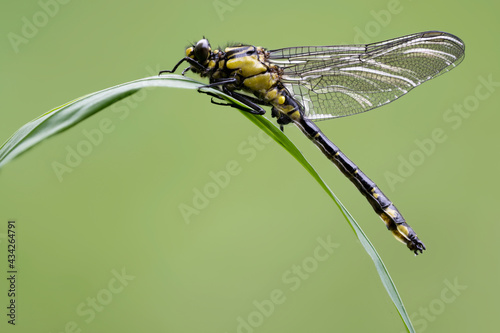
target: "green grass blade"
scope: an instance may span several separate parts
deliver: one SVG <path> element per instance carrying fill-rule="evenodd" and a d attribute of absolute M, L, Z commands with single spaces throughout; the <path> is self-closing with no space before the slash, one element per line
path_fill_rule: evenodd
<path fill-rule="evenodd" d="M 192 79 L 178 75 L 166 75 L 159 77 L 150 77 L 129 82 L 96 92 L 79 98 L 51 110 L 21 127 L 0 147 L 0 167 L 50 136 L 64 131 L 111 105 L 143 88 L 156 87 L 171 87 L 189 89 L 200 89 L 204 84 Z M 352 216 L 292 142 L 272 123 L 267 118 L 260 116 L 255 116 L 246 112 L 240 112 L 246 117 L 265 132 L 285 149 L 307 170 L 332 199 L 339 208 L 363 246 L 365 250 L 372 259 L 383 284 L 400 315 L 408 331 L 415 332 L 398 292 L 382 260 L 369 240 Z M 203 90 L 217 95 L 229 102 L 245 107 L 243 104 L 217 90 L 202 88 Z"/>
<path fill-rule="evenodd" d="M 137 80 L 122 84 L 93 93 L 76 99 L 53 109 L 24 125 L 17 131 L 5 142 L 0 147 L 0 167 L 45 139 L 53 135 L 64 131 L 118 101 L 134 93 L 143 88 L 154 87 L 172 87 L 190 89 L 198 89 L 202 84 L 194 80 L 178 75 L 166 75 L 161 77 L 151 77 Z"/>
<path fill-rule="evenodd" d="M 407 313 L 401 298 L 391 277 L 381 258 L 368 238 L 349 212 L 344 206 L 298 149 L 277 127 L 266 118 L 252 115 L 246 112 L 241 113 L 270 136 L 289 152 L 312 176 L 332 199 L 338 207 L 353 230 L 364 248 L 373 261 L 382 283 L 398 311 L 406 327 L 408 332 L 415 332 L 410 319 Z"/>

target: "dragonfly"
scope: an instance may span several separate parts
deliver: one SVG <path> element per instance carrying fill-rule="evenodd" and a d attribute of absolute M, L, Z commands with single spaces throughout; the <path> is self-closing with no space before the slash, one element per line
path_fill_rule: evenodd
<path fill-rule="evenodd" d="M 397 240 L 405 244 L 416 256 L 427 248 L 392 202 L 369 177 L 364 174 L 319 128 L 314 122 L 323 120 L 348 116 L 368 111 L 394 101 L 422 83 L 434 78 L 458 66 L 465 57 L 465 43 L 453 34 L 437 31 L 426 31 L 371 44 L 291 47 L 272 50 L 245 44 L 238 44 L 212 50 L 210 43 L 205 37 L 186 49 L 186 55 L 170 70 L 162 70 L 159 74 L 175 72 L 182 63 L 186 62 L 189 66 L 183 70 L 182 75 L 189 71 L 209 79 L 209 83 L 203 87 L 218 89 L 246 106 L 222 103 L 213 99 L 222 97 L 202 90 L 198 90 L 212 96 L 212 103 L 231 106 L 261 116 L 266 112 L 263 106 L 271 107 L 271 113 L 283 131 L 283 126 L 292 123 L 298 127 L 345 176 L 350 180 L 367 200 Z"/>

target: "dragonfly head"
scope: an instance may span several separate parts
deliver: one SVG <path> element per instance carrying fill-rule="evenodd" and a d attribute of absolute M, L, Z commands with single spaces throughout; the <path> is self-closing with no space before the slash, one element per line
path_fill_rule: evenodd
<path fill-rule="evenodd" d="M 207 65 L 209 57 L 211 53 L 211 47 L 207 39 L 204 38 L 200 40 L 195 45 L 186 49 L 186 56 L 187 56 L 195 60 L 202 65 Z"/>

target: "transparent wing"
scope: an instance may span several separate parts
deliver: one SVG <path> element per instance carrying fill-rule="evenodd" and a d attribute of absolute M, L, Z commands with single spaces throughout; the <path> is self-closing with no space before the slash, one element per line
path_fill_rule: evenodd
<path fill-rule="evenodd" d="M 297 101 L 301 103 L 308 118 L 315 121 L 351 115 L 367 111 L 395 100 L 420 84 L 456 67 L 464 58 L 465 46 L 461 39 L 449 33 L 434 31 L 429 31 L 401 37 L 381 42 L 363 45 L 304 47 L 295 47 L 273 50 L 269 54 L 269 61 L 283 68 L 282 82 Z"/>

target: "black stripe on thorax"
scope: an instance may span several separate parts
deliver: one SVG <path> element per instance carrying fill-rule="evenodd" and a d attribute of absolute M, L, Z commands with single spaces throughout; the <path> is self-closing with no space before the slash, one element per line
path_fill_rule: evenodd
<path fill-rule="evenodd" d="M 237 47 L 231 48 L 233 47 L 226 48 L 226 59 L 238 58 L 239 57 L 249 56 L 257 53 L 257 50 L 255 46 L 239 46 L 241 47 Z"/>

